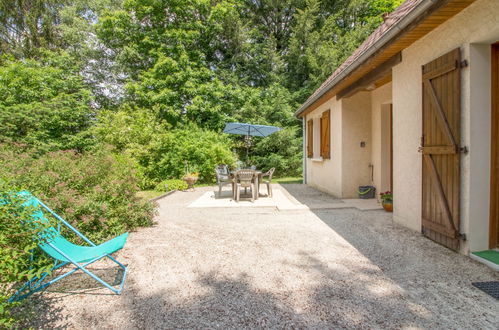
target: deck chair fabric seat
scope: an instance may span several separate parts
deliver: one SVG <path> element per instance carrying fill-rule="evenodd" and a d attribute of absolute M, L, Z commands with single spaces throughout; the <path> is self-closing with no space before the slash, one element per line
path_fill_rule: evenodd
<path fill-rule="evenodd" d="M 85 273 L 115 293 L 120 294 L 124 286 L 127 272 L 127 267 L 115 259 L 111 254 L 123 248 L 128 237 L 128 233 L 123 234 L 99 245 L 97 245 L 90 240 L 30 193 L 25 191 L 15 194 L 24 199 L 23 205 L 35 209 L 31 215 L 30 219 L 20 219 L 20 221 L 37 221 L 43 224 L 51 224 L 46 216 L 44 211 L 53 216 L 58 222 L 58 227 L 49 227 L 40 234 L 40 240 L 39 247 L 54 260 L 53 271 L 71 263 L 75 268 L 50 280 L 46 280 L 49 274 L 45 273 L 26 282 L 9 300 L 10 302 L 23 299 L 35 292 L 39 291 L 57 281 L 79 270 Z M 119 266 L 123 271 L 121 282 L 117 288 L 106 282 L 85 267 L 103 258 L 108 258 Z M 61 235 L 60 229 L 61 224 L 66 227 L 77 235 L 89 245 L 87 246 L 73 244 Z"/>
<path fill-rule="evenodd" d="M 94 247 L 81 246 L 73 244 L 60 235 L 54 237 L 50 240 L 51 245 L 47 244 L 40 244 L 40 248 L 54 259 L 65 262 L 71 261 L 53 248 L 55 246 L 71 259 L 76 262 L 83 263 L 93 260 L 97 258 L 106 256 L 107 254 L 111 254 L 123 248 L 126 242 L 129 233 L 125 233 L 102 244 Z"/>
<path fill-rule="evenodd" d="M 82 246 L 71 243 L 67 240 L 53 228 L 50 228 L 46 230 L 52 232 L 50 239 L 45 243 L 39 245 L 41 249 L 53 258 L 63 262 L 70 262 L 70 260 L 64 256 L 53 247 L 55 246 L 71 259 L 76 262 L 82 263 L 87 262 L 106 255 L 111 254 L 123 248 L 126 242 L 128 235 L 128 233 L 123 234 L 97 246 Z M 49 223 L 49 221 L 41 210 L 36 210 L 32 215 L 33 218 L 43 223 Z M 40 207 L 39 203 L 34 198 L 30 198 L 23 204 L 35 207 Z"/>

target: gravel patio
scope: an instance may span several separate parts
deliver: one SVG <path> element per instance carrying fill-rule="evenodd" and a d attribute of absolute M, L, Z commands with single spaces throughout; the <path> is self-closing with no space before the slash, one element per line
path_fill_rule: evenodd
<path fill-rule="evenodd" d="M 193 329 L 316 328 L 466 328 L 497 329 L 499 325 L 499 301 L 472 287 L 471 282 L 499 280 L 499 275 L 481 264 L 438 245 L 416 233 L 393 224 L 389 214 L 379 210 L 366 211 L 350 208 L 326 208 L 327 203 L 335 204 L 337 200 L 303 185 L 275 185 L 280 190 L 308 208 L 281 210 L 271 207 L 253 208 L 191 208 L 187 206 L 214 187 L 199 188 L 192 192 L 178 192 L 160 200 L 156 226 L 131 233 L 126 248 L 118 253 L 118 259 L 129 266 L 129 275 L 122 296 L 112 295 L 85 277 L 76 275 L 32 300 L 41 319 L 33 327 L 91 329 L 109 328 L 126 329 L 161 329 L 186 328 Z M 111 279 L 114 275 L 105 264 L 97 264 L 98 272 Z M 74 288 L 80 278 L 80 288 Z M 318 199 L 321 207 L 315 207 Z"/>

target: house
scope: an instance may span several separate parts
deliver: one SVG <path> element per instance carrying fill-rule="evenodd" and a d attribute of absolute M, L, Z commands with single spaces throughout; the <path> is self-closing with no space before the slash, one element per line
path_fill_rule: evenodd
<path fill-rule="evenodd" d="M 296 112 L 296 116 L 303 119 L 304 141 L 304 175 L 306 184 L 341 198 L 356 198 L 359 186 L 372 185 L 380 192 L 392 189 L 394 196 L 394 222 L 420 232 L 438 243 L 465 254 L 475 251 L 498 248 L 499 239 L 499 0 L 408 0 L 386 17 L 384 22 L 306 101 Z"/>

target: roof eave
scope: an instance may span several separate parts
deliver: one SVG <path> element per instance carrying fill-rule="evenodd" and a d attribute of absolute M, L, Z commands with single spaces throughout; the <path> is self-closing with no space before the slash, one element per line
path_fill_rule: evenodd
<path fill-rule="evenodd" d="M 322 90 L 304 103 L 294 114 L 297 117 L 301 117 L 303 112 L 317 101 L 325 94 L 340 82 L 348 75 L 361 66 L 379 51 L 383 47 L 395 38 L 399 32 L 407 27 L 439 1 L 440 0 L 432 0 L 428 1 L 422 1 L 404 17 L 390 28 L 385 34 L 364 52 L 358 59 L 354 61 L 348 66 L 336 77 L 328 83 L 326 85 Z"/>

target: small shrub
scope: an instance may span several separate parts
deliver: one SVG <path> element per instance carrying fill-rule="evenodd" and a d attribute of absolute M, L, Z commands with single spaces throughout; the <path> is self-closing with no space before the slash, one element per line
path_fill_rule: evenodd
<path fill-rule="evenodd" d="M 20 282 L 24 282 L 45 271 L 49 271 L 50 266 L 45 258 L 35 258 L 31 263 L 30 259 L 32 252 L 37 246 L 37 241 L 35 238 L 39 232 L 45 229 L 43 225 L 35 221 L 27 222 L 21 220 L 29 219 L 33 210 L 27 207 L 23 206 L 23 200 L 12 194 L 12 190 L 13 186 L 5 181 L 0 180 L 0 328 L 8 328 L 14 326 L 15 319 L 11 314 L 12 308 L 20 304 L 18 303 L 8 303 L 7 300 L 16 291 L 12 283 Z"/>
<path fill-rule="evenodd" d="M 0 180 L 7 177 L 13 185 L 30 191 L 87 236 L 98 243 L 141 226 L 151 225 L 154 211 L 153 205 L 136 197 L 139 179 L 133 165 L 127 158 L 113 155 L 106 149 L 98 151 L 93 154 L 80 154 L 73 151 L 63 151 L 51 152 L 37 158 L 28 153 L 0 148 Z"/>
<path fill-rule="evenodd" d="M 176 179 L 170 179 L 172 180 L 167 180 L 163 181 L 157 185 L 155 190 L 158 191 L 165 191 L 167 192 L 175 190 L 183 191 L 187 189 L 188 187 L 187 183 L 185 181 Z"/>

